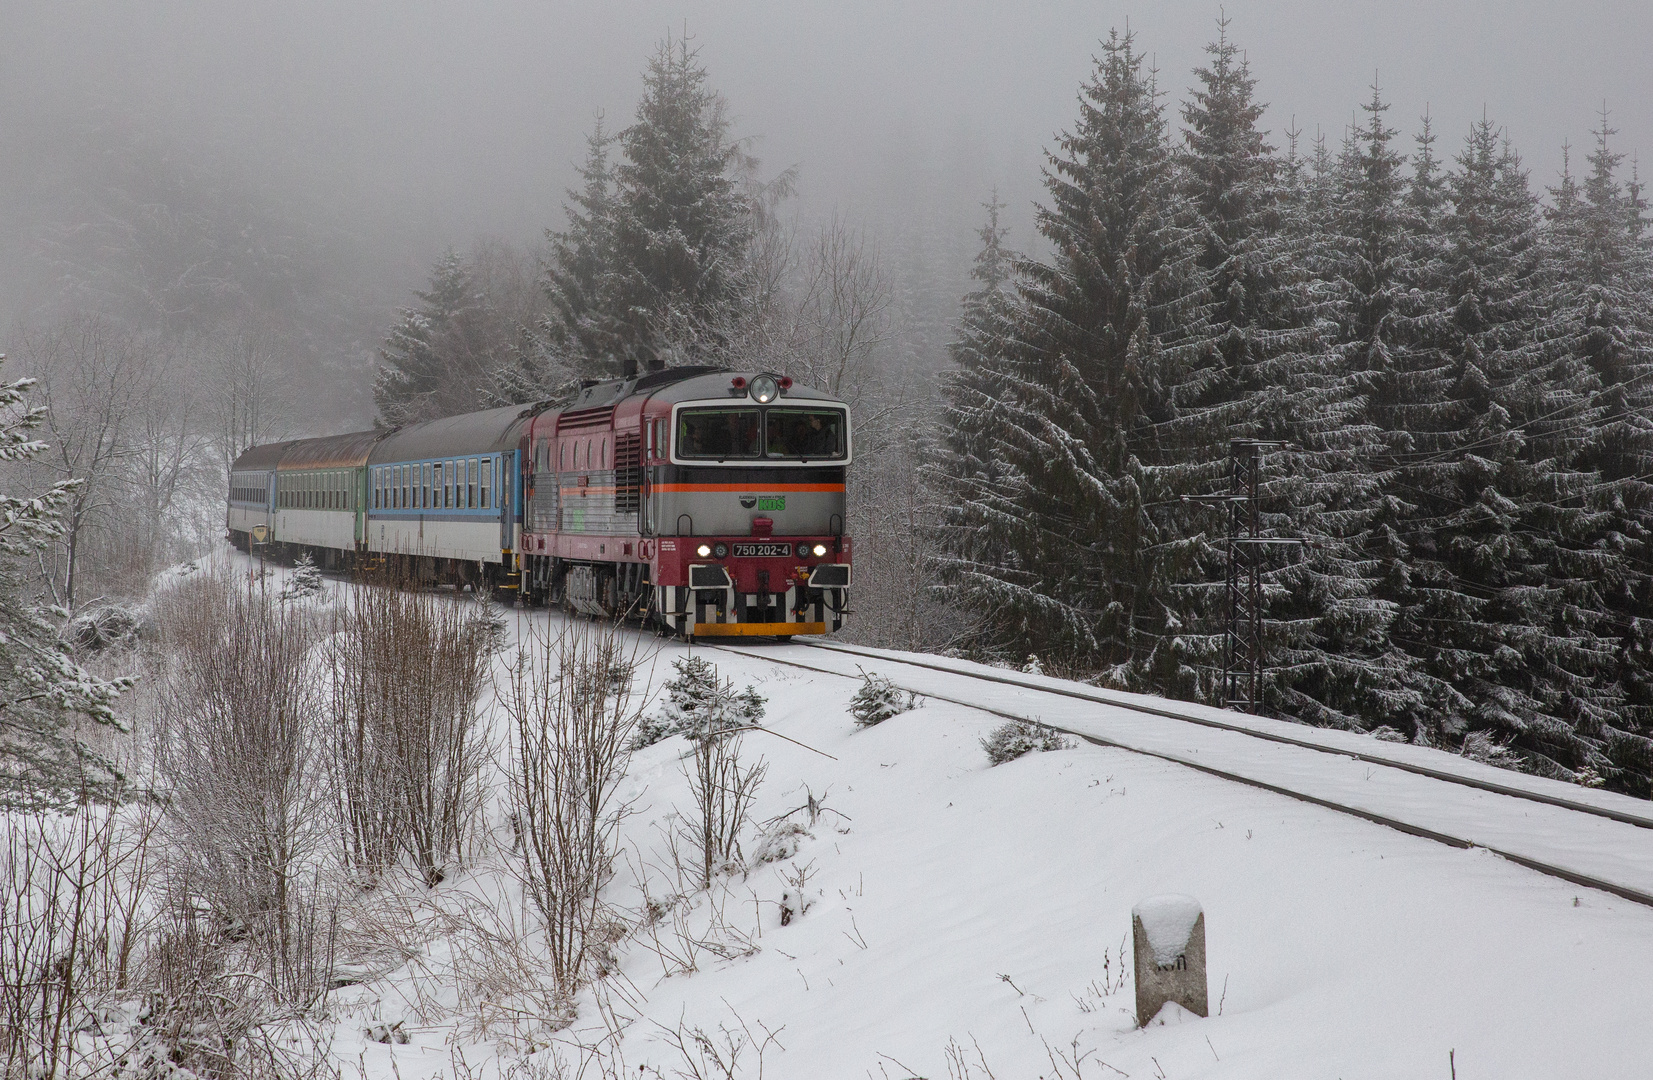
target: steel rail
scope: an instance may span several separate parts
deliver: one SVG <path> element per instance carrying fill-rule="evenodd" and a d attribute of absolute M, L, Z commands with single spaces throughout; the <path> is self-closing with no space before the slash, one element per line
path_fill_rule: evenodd
<path fill-rule="evenodd" d="M 810 647 L 941 672 L 975 680 L 1002 684 L 1037 692 L 1062 696 L 1231 732 L 1329 754 L 1347 757 L 1493 793 L 1559 807 L 1653 830 L 1653 816 L 1644 816 L 1485 780 L 1352 749 L 1341 749 L 1286 735 L 1261 731 L 1245 726 L 1127 700 L 1119 700 L 1101 693 L 1090 693 L 1068 688 L 1043 686 L 1011 677 L 962 670 L 948 666 L 892 657 L 846 645 L 793 641 Z"/>
<path fill-rule="evenodd" d="M 1033 722 L 1096 745 L 1118 749 L 1187 767 L 1214 777 L 1277 794 L 1462 850 L 1483 850 L 1531 870 L 1653 908 L 1653 893 L 1562 867 L 1473 840 L 1424 827 L 1363 808 L 1351 806 L 1258 779 L 1220 769 L 1169 752 L 1149 750 L 948 695 L 897 685 L 899 689 L 1007 719 Z M 1262 735 L 1243 727 L 1193 719 L 1150 707 L 1124 704 L 1083 694 L 1036 686 L 1027 683 L 918 662 L 901 660 L 837 645 L 813 645 L 824 650 L 940 671 L 980 681 L 1004 683 L 1039 692 L 1053 693 L 1197 723 L 1343 756 L 1356 756 L 1313 744 Z M 718 644 L 696 642 L 702 647 L 785 666 L 851 679 L 859 676 L 792 660 Z M 1395 768 L 1397 763 L 1376 757 L 1371 763 Z M 1585 806 L 1556 801 L 1562 808 L 1586 810 Z M 1485 788 L 1503 795 L 1496 784 Z M 1433 772 L 1411 768 L 1427 776 Z M 1509 794 L 1521 794 L 1518 789 L 1510 789 Z M 1454 779 L 1449 773 L 1439 778 Z"/>

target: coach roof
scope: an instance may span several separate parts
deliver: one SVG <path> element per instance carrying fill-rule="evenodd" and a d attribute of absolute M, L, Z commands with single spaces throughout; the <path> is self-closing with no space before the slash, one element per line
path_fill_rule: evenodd
<path fill-rule="evenodd" d="M 249 448 L 236 458 L 231 466 L 232 472 L 238 472 L 273 469 L 277 466 L 286 450 L 293 445 L 292 440 L 260 445 Z"/>
<path fill-rule="evenodd" d="M 381 433 L 374 431 L 364 431 L 331 436 L 293 441 L 283 454 L 278 467 L 280 471 L 361 467 L 366 463 L 368 452 Z"/>
<path fill-rule="evenodd" d="M 518 422 L 531 415 L 538 407 L 531 405 L 512 405 L 484 411 L 443 418 L 400 429 L 386 436 L 373 449 L 368 461 L 377 464 L 508 451 L 516 447 Z"/>

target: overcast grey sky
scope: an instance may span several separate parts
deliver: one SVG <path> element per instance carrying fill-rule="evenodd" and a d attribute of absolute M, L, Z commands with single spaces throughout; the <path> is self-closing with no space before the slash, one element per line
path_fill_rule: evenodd
<path fill-rule="evenodd" d="M 644 56 L 663 34 L 687 27 L 745 135 L 755 135 L 766 165 L 801 165 L 800 207 L 812 215 L 834 207 L 867 221 L 887 220 L 921 204 L 963 215 L 996 183 L 1014 201 L 1013 223 L 1026 227 L 1026 203 L 1038 195 L 1039 152 L 1074 116 L 1073 99 L 1101 36 L 1127 21 L 1156 61 L 1173 104 L 1187 87 L 1220 8 L 1216 2 L 897 3 L 886 0 L 563 3 L 550 0 L 284 0 L 280 3 L 0 0 L 0 99 L 57 116 L 91 104 L 112 105 L 187 146 L 221 150 L 297 189 L 399 220 L 428 249 L 485 231 L 526 242 L 559 218 L 558 205 L 597 109 L 622 125 L 629 117 Z M 1607 102 L 1621 149 L 1653 151 L 1653 3 L 1438 0 L 1346 2 L 1228 0 L 1231 34 L 1249 53 L 1278 143 L 1292 115 L 1307 134 L 1320 127 L 1336 139 L 1376 75 L 1392 103 L 1391 122 L 1409 136 L 1427 105 L 1449 155 L 1482 107 L 1510 133 L 1540 185 L 1554 181 L 1564 138 L 1587 153 L 1597 109 Z"/>

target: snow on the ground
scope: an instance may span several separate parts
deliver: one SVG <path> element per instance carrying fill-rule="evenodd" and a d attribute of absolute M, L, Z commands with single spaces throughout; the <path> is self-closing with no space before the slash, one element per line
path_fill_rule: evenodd
<path fill-rule="evenodd" d="M 1542 876 L 1487 853 L 1455 849 L 1138 754 L 1086 745 L 989 768 L 978 740 L 1000 721 L 978 711 L 932 699 L 873 728 L 857 728 L 846 708 L 860 681 L 790 669 L 765 659 L 760 645 L 747 656 L 706 649 L 721 673 L 769 698 L 766 726 L 810 748 L 756 733 L 745 744 L 769 763 L 755 816 L 768 820 L 818 798 L 824 808 L 800 836 L 797 853 L 690 895 L 653 926 L 620 942 L 620 966 L 599 997 L 625 1034 L 618 1048 L 631 1077 L 693 1075 L 673 1042 L 701 1029 L 716 1045 L 751 1034 L 737 1076 L 760 1076 L 756 1044 L 774 1035 L 761 1057 L 764 1078 L 957 1076 L 1048 1077 L 1077 1075 L 1059 1060 L 1080 1056 L 1083 1077 L 1449 1077 L 1449 1052 L 1461 1078 L 1624 1077 L 1646 1072 L 1653 1051 L 1653 910 Z M 509 1024 L 478 1034 L 476 996 L 425 977 L 453 944 L 434 941 L 421 962 L 337 996 L 339 1058 L 370 1077 L 451 1076 L 489 1062 L 507 1071 L 521 1044 L 497 1037 Z M 1132 906 L 1164 892 L 1192 895 L 1206 912 L 1212 1017 L 1138 1030 L 1128 969 Z M 642 872 L 656 901 L 671 891 L 670 814 L 691 806 L 679 760 L 687 744 L 677 737 L 635 754 L 624 795 L 634 803 L 610 900 L 636 914 Z M 549 1077 L 553 1054 L 576 1063 L 574 1044 L 602 1039 L 605 1008 L 587 991 L 576 1022 L 530 1060 Z M 504 909 L 523 909 L 497 857 L 443 890 L 504 897 Z M 687 647 L 650 641 L 657 683 Z M 402 1021 L 408 1044 L 368 1042 L 366 1026 Z M 1367 784 L 1345 758 L 1326 760 L 1329 784 Z M 801 893 L 814 906 L 781 926 L 782 896 L 796 911 Z M 518 627 L 558 617 L 534 611 L 513 616 Z M 1309 753 L 1259 744 L 1256 755 Z"/>
<path fill-rule="evenodd" d="M 1019 686 L 964 680 L 953 674 L 880 661 L 861 655 L 795 645 L 774 647 L 770 655 L 854 675 L 866 671 L 889 675 L 908 688 L 968 700 L 1008 712 L 1340 803 L 1653 894 L 1653 829 L 1445 782 L 1343 756 L 1081 700 L 1045 694 Z M 1443 771 L 1453 771 L 1653 817 L 1653 808 L 1643 801 L 1493 768 L 1438 750 L 1384 743 L 1353 733 L 1327 731 L 1178 703 L 1173 708 L 1271 729 L 1291 726 L 1293 738 L 1324 743 L 1332 749 L 1388 754 L 1409 750 L 1413 761 Z M 1049 677 L 1026 677 L 1029 682 L 1061 685 Z M 944 663 L 969 671 L 972 666 L 949 660 Z"/>

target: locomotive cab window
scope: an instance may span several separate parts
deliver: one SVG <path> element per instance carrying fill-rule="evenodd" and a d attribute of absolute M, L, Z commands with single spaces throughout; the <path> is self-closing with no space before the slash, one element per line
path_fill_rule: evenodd
<path fill-rule="evenodd" d="M 684 458 L 720 460 L 729 459 L 754 459 L 760 456 L 760 425 L 759 410 L 753 408 L 743 409 L 681 409 L 677 419 L 676 447 L 678 456 Z"/>
<path fill-rule="evenodd" d="M 784 409 L 772 408 L 765 411 L 765 457 L 772 458 L 815 460 L 842 459 L 845 455 L 844 414 L 841 410 L 823 409 Z"/>

